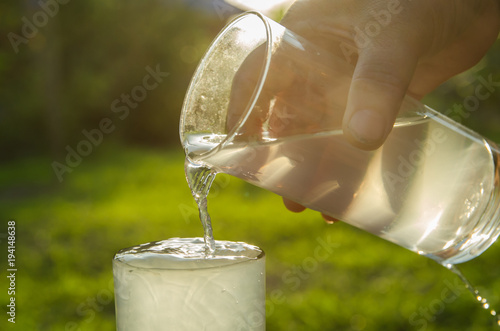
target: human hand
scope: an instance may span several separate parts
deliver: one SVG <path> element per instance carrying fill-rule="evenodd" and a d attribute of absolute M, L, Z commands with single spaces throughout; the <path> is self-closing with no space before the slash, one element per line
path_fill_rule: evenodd
<path fill-rule="evenodd" d="M 405 93 L 419 99 L 453 76 L 473 66 L 482 58 L 498 36 L 500 21 L 498 1 L 490 0 L 458 1 L 412 0 L 297 0 L 282 19 L 281 24 L 298 34 L 355 65 L 353 79 L 350 87 L 343 125 L 344 135 L 354 145 L 362 149 L 373 150 L 381 145 L 391 130 Z"/>
<path fill-rule="evenodd" d="M 412 0 L 298 0 L 291 7 L 281 22 L 284 26 L 334 54 L 344 58 L 355 66 L 353 77 L 348 94 L 347 104 L 343 120 L 343 130 L 345 138 L 356 147 L 366 150 L 372 150 L 381 146 L 392 129 L 403 98 L 407 94 L 419 99 L 453 76 L 475 65 L 484 55 L 499 35 L 500 19 L 498 1 L 490 0 L 458 1 Z M 284 198 L 286 208 L 297 212 L 306 208 Z"/>

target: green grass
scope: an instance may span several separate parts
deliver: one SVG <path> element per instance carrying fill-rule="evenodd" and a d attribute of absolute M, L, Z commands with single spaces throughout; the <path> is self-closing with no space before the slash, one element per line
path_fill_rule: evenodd
<path fill-rule="evenodd" d="M 0 198 L 1 234 L 6 232 L 8 219 L 17 221 L 16 245 L 17 282 L 16 287 L 17 317 L 13 330 L 111 330 L 115 329 L 111 260 L 117 250 L 140 243 L 174 237 L 202 236 L 202 228 L 183 174 L 183 155 L 181 151 L 130 149 L 110 145 L 101 147 L 58 183 L 50 165 L 53 160 L 41 158 L 22 160 L 0 166 Z M 317 213 L 310 211 L 298 214 L 289 213 L 282 205 L 281 198 L 227 175 L 218 175 L 208 200 L 216 239 L 244 241 L 258 245 L 266 251 L 267 273 L 267 330 L 485 330 L 493 325 L 488 313 L 480 308 L 462 286 L 457 285 L 455 276 L 434 262 L 344 224 L 326 225 Z M 498 259 L 499 247 L 495 246 L 463 270 L 499 309 L 500 286 Z M 5 311 L 8 299 L 6 277 L 2 276 L 0 301 Z M 2 275 L 6 269 L 6 238 L 0 237 Z M 1 324 L 8 321 L 3 311 Z"/>

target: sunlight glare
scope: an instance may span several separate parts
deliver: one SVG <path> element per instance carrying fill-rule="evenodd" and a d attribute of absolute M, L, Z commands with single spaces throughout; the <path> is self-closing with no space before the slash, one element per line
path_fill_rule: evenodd
<path fill-rule="evenodd" d="M 291 4 L 295 0 L 226 0 L 226 2 L 238 8 L 245 10 L 254 10 L 262 12 L 264 14 L 268 14 L 273 11 L 280 7 L 287 9 Z"/>

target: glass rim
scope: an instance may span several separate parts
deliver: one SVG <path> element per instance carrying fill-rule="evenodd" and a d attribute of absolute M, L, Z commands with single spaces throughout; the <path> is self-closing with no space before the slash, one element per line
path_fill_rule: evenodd
<path fill-rule="evenodd" d="M 151 267 L 139 266 L 124 260 L 120 259 L 121 256 L 134 249 L 143 245 L 160 243 L 174 238 L 164 240 L 154 241 L 121 249 L 113 256 L 113 263 L 122 264 L 137 270 L 178 271 L 185 271 L 189 270 L 191 271 L 211 269 L 221 269 L 243 263 L 254 262 L 261 260 L 266 256 L 265 252 L 261 247 L 244 242 L 238 241 L 218 241 L 222 242 L 241 243 L 254 248 L 254 252 L 259 253 L 254 257 L 248 257 L 243 255 L 239 256 L 235 256 L 232 258 L 222 258 L 225 256 L 211 260 L 216 264 L 212 265 L 208 265 L 193 267 L 183 267 L 181 266 L 173 268 L 167 266 Z M 174 261 L 178 262 L 182 260 L 181 264 L 189 262 L 206 261 L 210 260 L 203 257 L 196 257 L 192 258 L 180 258 Z M 169 255 L 168 253 L 164 253 L 158 252 L 159 253 L 150 252 L 150 254 L 159 256 L 164 255 Z M 180 238 L 183 239 L 198 239 L 196 238 Z M 132 252 L 130 255 L 134 255 Z"/>
<path fill-rule="evenodd" d="M 258 11 L 247 11 L 237 16 L 224 27 L 216 36 L 206 51 L 197 67 L 188 87 L 181 111 L 179 130 L 181 143 L 184 147 L 186 142 L 185 131 L 185 120 L 186 112 L 192 100 L 192 95 L 196 84 L 201 77 L 203 71 L 202 69 L 210 56 L 219 45 L 222 40 L 230 30 L 236 26 L 240 22 L 251 17 L 258 17 L 264 26 L 266 32 L 265 49 L 262 65 L 259 77 L 251 96 L 245 107 L 243 112 L 238 122 L 217 145 L 200 155 L 208 155 L 212 152 L 224 146 L 229 142 L 233 140 L 241 126 L 246 122 L 260 95 L 267 77 L 271 61 L 273 47 L 272 42 L 273 38 L 272 33 L 272 29 L 268 18 Z"/>

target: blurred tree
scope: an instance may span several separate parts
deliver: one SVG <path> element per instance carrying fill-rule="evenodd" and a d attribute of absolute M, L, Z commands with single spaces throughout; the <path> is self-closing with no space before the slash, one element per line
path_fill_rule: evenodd
<path fill-rule="evenodd" d="M 151 0 L 146 2 L 107 0 L 90 0 L 85 2 L 44 1 L 7 2 L 0 5 L 3 15 L 0 31 L 4 37 L 0 42 L 0 127 L 3 139 L 0 141 L 3 159 L 32 153 L 52 153 L 54 158 L 66 154 L 65 146 L 74 146 L 86 138 L 82 131 L 96 129 L 103 118 L 110 118 L 117 129 L 105 139 L 114 139 L 133 143 L 163 145 L 178 143 L 178 119 L 183 97 L 196 64 L 209 43 L 226 22 L 226 17 L 235 11 L 210 5 L 207 8 L 195 8 L 188 1 L 170 0 Z M 117 100 L 121 103 L 127 95 L 131 95 L 135 87 L 143 85 L 143 80 L 149 73 L 147 68 L 168 73 L 154 89 L 147 90 L 144 97 L 140 88 L 135 88 L 137 104 L 128 115 L 119 117 L 124 113 L 112 112 L 112 105 Z"/>

